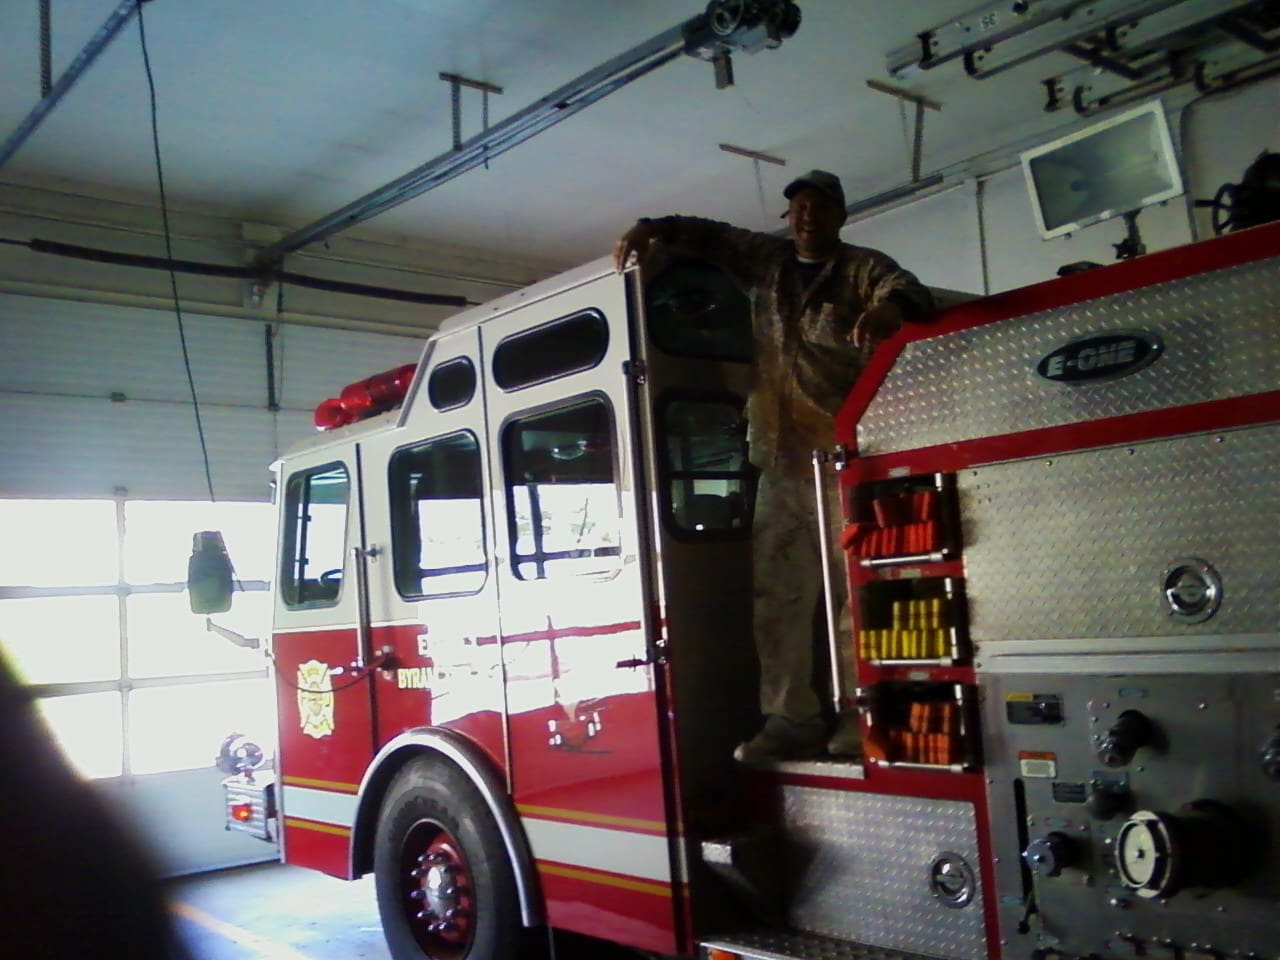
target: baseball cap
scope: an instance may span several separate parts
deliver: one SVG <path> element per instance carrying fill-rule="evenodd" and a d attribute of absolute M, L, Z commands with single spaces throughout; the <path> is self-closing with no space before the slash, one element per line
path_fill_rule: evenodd
<path fill-rule="evenodd" d="M 839 204 L 842 209 L 847 206 L 843 189 L 839 178 L 830 172 L 815 169 L 791 181 L 784 190 L 784 197 L 789 200 L 798 192 L 805 188 L 812 188 L 817 190 Z"/>

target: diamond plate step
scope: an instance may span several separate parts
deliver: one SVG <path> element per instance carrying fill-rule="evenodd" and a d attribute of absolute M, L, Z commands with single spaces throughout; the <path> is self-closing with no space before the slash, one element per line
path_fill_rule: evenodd
<path fill-rule="evenodd" d="M 727 950 L 753 960 L 934 960 L 921 954 L 903 952 L 795 932 L 775 931 L 760 931 L 730 934 L 702 941 L 700 947 Z"/>

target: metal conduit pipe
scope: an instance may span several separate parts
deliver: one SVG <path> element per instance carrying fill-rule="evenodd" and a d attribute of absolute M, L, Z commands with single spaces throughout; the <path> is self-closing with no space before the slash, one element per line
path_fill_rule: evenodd
<path fill-rule="evenodd" d="M 135 268 L 172 270 L 183 273 L 269 283 L 279 282 L 307 288 L 343 294 L 438 306 L 463 308 L 478 303 L 463 296 L 428 293 L 313 277 L 275 269 L 217 264 L 117 252 L 46 240 L 15 241 L 6 239 L 0 242 L 10 245 L 26 247 L 34 252 Z"/>
<path fill-rule="evenodd" d="M 306 252 L 303 256 L 319 263 L 365 268 L 426 278 L 510 289 L 521 289 L 531 281 L 512 280 L 440 268 L 432 268 L 372 260 L 337 253 L 326 247 Z M 161 229 L 126 225 L 106 219 L 78 215 L 75 219 L 48 213 L 41 213 L 6 203 L 0 197 L 0 217 L 6 216 L 50 223 L 63 227 L 69 226 L 77 229 L 92 228 L 135 237 L 164 238 Z M 224 243 L 255 252 L 261 248 L 261 244 L 238 238 L 230 239 L 209 234 L 188 231 L 170 234 L 171 239 L 206 244 Z M 364 238 L 358 242 L 377 248 L 404 251 L 408 249 L 386 241 Z M 79 200 L 77 195 L 46 190 L 40 192 Z M 0 238 L 0 243 L 27 246 L 27 241 L 13 241 Z M 86 197 L 90 201 L 100 198 Z"/>

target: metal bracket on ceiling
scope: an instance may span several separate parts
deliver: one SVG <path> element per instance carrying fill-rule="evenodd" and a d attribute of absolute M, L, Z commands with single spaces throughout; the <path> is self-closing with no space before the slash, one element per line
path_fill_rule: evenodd
<path fill-rule="evenodd" d="M 920 70 L 933 69 L 960 57 L 968 50 L 994 46 L 1051 23 L 1079 4 L 1079 0 L 1023 0 L 1019 2 L 1001 2 L 991 3 L 917 34 L 915 41 L 891 51 L 887 56 L 887 73 L 899 79 L 905 79 Z"/>
<path fill-rule="evenodd" d="M 1149 17 L 1157 16 L 1173 7 L 1195 5 L 1205 0 L 1147 0 L 1141 3 L 1130 0 L 1103 0 L 1104 2 L 1076 3 L 1058 19 L 1023 32 L 998 44 L 978 44 L 963 50 L 962 57 L 965 71 L 971 78 L 982 79 L 996 75 L 1021 64 L 1056 51 L 1068 51 L 1073 44 L 1086 43 L 1097 37 L 1121 31 Z M 1238 6 L 1243 0 L 1233 0 Z"/>
<path fill-rule="evenodd" d="M 731 154 L 746 157 L 752 161 L 754 175 L 762 216 L 767 218 L 766 204 L 760 166 L 762 162 L 785 167 L 787 161 L 780 157 L 722 142 L 718 145 L 720 150 Z"/>
<path fill-rule="evenodd" d="M 1180 0 L 1010 0 L 990 3 L 918 34 L 915 42 L 893 50 L 886 57 L 890 76 L 903 80 L 920 70 L 928 70 L 962 58 L 967 72 L 974 77 L 989 76 L 1025 61 L 1082 39 L 1109 22 L 1120 23 L 1178 4 Z"/>
<path fill-rule="evenodd" d="M 1124 25 L 1065 51 L 1083 61 L 1082 67 L 1044 79 L 1047 111 L 1070 107 L 1082 116 L 1133 102 L 1192 81 L 1201 93 L 1218 91 L 1280 71 L 1280 5 L 1271 0 L 1228 4 L 1204 0 Z"/>
<path fill-rule="evenodd" d="M 924 125 L 924 109 L 930 109 L 941 112 L 941 104 L 935 101 L 902 88 L 871 79 L 865 81 L 869 88 L 893 96 L 901 102 L 914 104 L 914 126 L 911 151 L 912 156 L 911 167 L 911 179 L 913 183 L 921 179 L 922 150 Z"/>
<path fill-rule="evenodd" d="M 451 84 L 451 93 L 453 149 L 456 151 L 461 149 L 463 141 L 461 127 L 461 88 L 466 87 L 480 91 L 482 100 L 482 132 L 487 132 L 489 128 L 489 94 L 501 95 L 504 91 L 502 87 L 465 77 L 455 73 L 441 72 L 438 78 Z M 484 161 L 484 167 L 488 168 L 487 157 Z"/>
<path fill-rule="evenodd" d="M 719 143 L 719 149 L 725 152 L 746 157 L 758 163 L 763 162 L 783 166 L 787 163 L 785 159 L 761 152 L 726 143 Z"/>
<path fill-rule="evenodd" d="M 1204 93 L 1271 75 L 1278 70 L 1276 33 L 1280 14 L 1276 0 L 1006 0 L 981 7 L 917 35 L 916 42 L 891 51 L 886 58 L 889 74 L 902 80 L 960 58 L 968 76 L 982 80 L 1049 53 L 1065 54 L 1083 63 L 1081 67 L 1043 80 L 1049 112 L 1070 105 L 1081 115 L 1130 102 L 1193 80 Z"/>

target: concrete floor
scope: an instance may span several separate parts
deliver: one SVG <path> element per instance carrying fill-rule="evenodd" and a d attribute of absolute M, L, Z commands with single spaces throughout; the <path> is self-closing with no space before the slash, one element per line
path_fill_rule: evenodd
<path fill-rule="evenodd" d="M 349 883 L 313 871 L 273 862 L 173 879 L 166 887 L 180 932 L 194 960 L 392 960 L 380 927 L 372 875 Z M 649 955 L 573 935 L 556 933 L 553 960 L 641 960 Z M 539 948 L 536 952 L 545 960 L 548 952 Z"/>
<path fill-rule="evenodd" d="M 391 960 L 379 922 L 371 875 L 350 883 L 311 871 L 274 862 L 172 880 L 168 889 L 181 934 L 197 960 Z"/>

